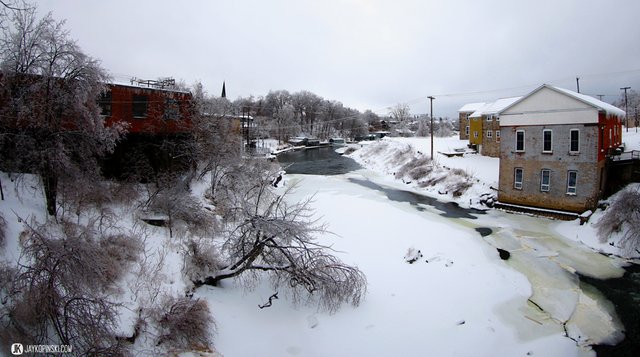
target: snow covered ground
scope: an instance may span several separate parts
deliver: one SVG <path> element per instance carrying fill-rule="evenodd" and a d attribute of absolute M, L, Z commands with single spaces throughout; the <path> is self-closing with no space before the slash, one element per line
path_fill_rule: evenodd
<path fill-rule="evenodd" d="M 384 190 L 374 190 L 361 183 L 368 182 L 388 190 L 408 191 L 458 203 L 462 206 L 477 206 L 477 196 L 493 190 L 498 180 L 498 160 L 473 154 L 449 158 L 435 153 L 438 165 L 470 172 L 472 185 L 464 195 L 457 197 L 441 191 L 445 186 L 424 187 L 394 179 L 392 166 L 380 160 L 362 161 L 368 168 L 344 175 L 331 176 L 287 175 L 286 185 L 299 185 L 289 200 L 298 201 L 313 195 L 313 207 L 332 233 L 318 238 L 332 247 L 343 261 L 358 266 L 368 277 L 368 293 L 359 307 L 345 306 L 334 314 L 319 311 L 313 306 L 295 304 L 283 289 L 270 308 L 259 309 L 274 293 L 266 278 L 248 290 L 233 281 L 224 281 L 221 287 L 200 287 L 193 296 L 207 299 L 218 329 L 212 336 L 216 350 L 224 356 L 386 356 L 409 355 L 462 356 L 594 356 L 587 344 L 619 340 L 619 325 L 611 307 L 594 291 L 581 289 L 573 272 L 601 278 L 620 276 L 625 259 L 600 255 L 599 250 L 619 255 L 617 248 L 597 241 L 592 223 L 602 212 L 596 212 L 588 224 L 580 226 L 577 221 L 564 222 L 494 211 L 465 218 L 446 218 L 438 208 L 390 199 Z M 20 190 L 25 189 L 19 198 L 15 195 L 17 186 L 3 173 L 1 177 L 6 199 L 0 206 L 10 228 L 3 258 L 16 261 L 18 248 L 19 217 L 45 218 L 41 192 L 36 181 L 22 181 Z M 163 228 L 149 227 L 147 255 L 164 254 L 164 265 L 158 267 L 154 287 L 169 295 L 180 295 L 185 288 L 178 242 L 172 242 Z M 389 150 L 408 149 L 428 155 L 429 138 L 390 139 Z M 464 142 L 452 137 L 435 139 L 435 151 L 448 151 L 466 146 Z M 640 148 L 640 136 L 630 132 L 625 138 L 628 148 Z M 124 314 L 122 331 L 130 335 L 135 314 Z M 130 311 L 136 311 L 136 300 L 142 296 L 126 295 L 122 301 Z M 404 259 L 408 252 L 420 250 L 421 257 L 411 264 Z M 496 247 L 508 251 L 511 259 L 502 261 Z M 139 351 L 158 352 L 140 340 Z M 491 229 L 490 235 L 481 238 L 478 228 Z"/>

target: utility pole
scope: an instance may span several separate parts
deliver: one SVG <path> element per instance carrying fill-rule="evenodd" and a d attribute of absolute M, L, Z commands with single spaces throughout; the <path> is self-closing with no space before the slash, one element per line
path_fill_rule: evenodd
<path fill-rule="evenodd" d="M 626 132 L 628 132 L 629 126 L 629 120 L 627 112 L 628 112 L 628 107 L 627 90 L 631 88 L 628 85 L 627 87 L 623 87 L 619 89 L 624 90 L 625 100 L 625 110 L 626 126 Z"/>
<path fill-rule="evenodd" d="M 577 93 L 580 93 L 579 80 L 581 78 L 577 77 L 576 77 Z"/>
<path fill-rule="evenodd" d="M 433 134 L 434 136 L 433 129 L 433 100 L 436 99 L 432 96 L 427 97 L 430 101 L 430 130 L 431 150 L 431 160 L 433 160 L 433 141 L 434 143 Z"/>

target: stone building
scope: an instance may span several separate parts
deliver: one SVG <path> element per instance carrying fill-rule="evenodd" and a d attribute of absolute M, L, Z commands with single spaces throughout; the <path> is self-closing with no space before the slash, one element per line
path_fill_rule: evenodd
<path fill-rule="evenodd" d="M 595 208 L 605 188 L 607 180 L 605 166 L 606 160 L 622 141 L 622 120 L 625 114 L 622 110 L 594 98 L 568 90 L 548 85 L 542 85 L 522 98 L 499 110 L 501 139 L 500 147 L 499 202 L 504 203 L 580 213 Z"/>
<path fill-rule="evenodd" d="M 470 127 L 470 123 L 469 116 L 478 110 L 485 106 L 485 103 L 470 103 L 465 105 L 458 110 L 459 114 L 459 136 L 460 140 L 469 140 Z"/>

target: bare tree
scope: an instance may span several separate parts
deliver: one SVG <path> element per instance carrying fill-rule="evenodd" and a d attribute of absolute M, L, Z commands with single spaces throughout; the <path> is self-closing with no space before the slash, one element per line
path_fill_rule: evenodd
<path fill-rule="evenodd" d="M 294 93 L 291 98 L 291 103 L 294 107 L 296 117 L 300 124 L 299 132 L 306 132 L 310 135 L 314 135 L 313 129 L 312 129 L 323 104 L 323 98 L 309 91 L 299 91 L 301 92 Z"/>
<path fill-rule="evenodd" d="M 290 287 L 294 300 L 316 299 L 320 306 L 329 311 L 335 311 L 345 302 L 358 306 L 366 290 L 366 278 L 361 271 L 340 261 L 329 247 L 318 243 L 314 235 L 326 232 L 325 227 L 314 219 L 309 205 L 310 199 L 300 202 L 290 203 L 285 200 L 285 195 L 276 195 L 272 190 L 272 177 L 262 167 L 251 173 L 245 169 L 242 177 L 236 177 L 234 185 L 235 189 L 227 191 L 227 201 L 230 205 L 225 221 L 231 222 L 222 250 L 223 257 L 228 263 L 209 277 L 193 282 L 197 287 L 204 284 L 216 285 L 222 280 L 241 276 L 248 281 L 258 278 L 258 272 L 269 272 L 275 287 L 283 285 Z"/>
<path fill-rule="evenodd" d="M 406 120 L 410 117 L 410 108 L 408 104 L 404 103 L 400 103 L 390 109 L 390 116 L 395 120 L 400 123 L 405 121 Z"/>
<path fill-rule="evenodd" d="M 64 22 L 55 22 L 50 13 L 38 21 L 34 7 L 14 12 L 9 26 L 3 30 L 0 40 L 0 57 L 2 72 L 0 79 L 0 100 L 3 104 L 0 110 L 0 159 L 5 169 L 10 168 L 14 171 L 35 172 L 42 178 L 48 214 L 56 215 L 58 181 L 65 176 L 74 177 L 85 175 L 95 175 L 99 172 L 96 159 L 111 151 L 122 132 L 122 127 L 105 128 L 96 101 L 107 78 L 97 61 L 83 53 L 64 28 Z"/>
<path fill-rule="evenodd" d="M 276 138 L 277 136 L 279 143 L 283 142 L 289 137 L 295 135 L 294 108 L 291 104 L 286 104 L 282 107 L 277 109 L 274 114 Z"/>
<path fill-rule="evenodd" d="M 612 236 L 619 235 L 620 239 L 618 243 L 628 253 L 640 252 L 640 228 L 637 223 L 640 222 L 640 190 L 628 187 L 618 193 L 617 197 L 606 210 L 600 220 L 596 223 L 597 233 L 601 242 L 607 242 Z"/>
<path fill-rule="evenodd" d="M 129 263 L 135 261 L 142 247 L 135 237 L 122 234 L 103 236 L 96 231 L 93 225 L 81 226 L 66 222 L 59 224 L 51 223 L 38 226 L 28 225 L 19 264 L 15 269 L 4 268 L 2 287 L 3 305 L 0 311 L 0 337 L 5 345 L 17 341 L 29 344 L 57 344 L 72 345 L 76 354 L 123 354 L 124 350 L 114 336 L 117 314 L 117 305 L 109 301 L 107 297 L 117 281 L 122 277 Z"/>
<path fill-rule="evenodd" d="M 241 160 L 241 151 L 240 151 L 242 139 L 239 134 L 233 130 L 231 121 L 227 118 L 223 116 L 219 116 L 199 115 L 194 120 L 195 152 L 195 161 L 199 163 L 199 170 L 198 177 L 202 179 L 209 174 L 211 187 L 210 194 L 212 198 L 216 197 L 217 188 L 229 173 Z"/>

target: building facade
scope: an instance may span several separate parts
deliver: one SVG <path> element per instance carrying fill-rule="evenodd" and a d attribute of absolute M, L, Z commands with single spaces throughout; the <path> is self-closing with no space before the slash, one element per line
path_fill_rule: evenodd
<path fill-rule="evenodd" d="M 500 129 L 500 111 L 520 98 L 521 97 L 513 97 L 511 98 L 503 98 L 490 103 L 485 104 L 469 116 L 469 122 L 470 132 L 469 141 L 481 155 L 493 157 L 499 157 L 500 153 L 501 132 Z"/>
<path fill-rule="evenodd" d="M 458 110 L 459 114 L 459 136 L 460 140 L 470 140 L 470 116 L 475 112 L 485 106 L 485 103 L 470 103 L 465 105 Z"/>
<path fill-rule="evenodd" d="M 101 109 L 101 113 L 105 118 L 105 124 L 111 126 L 117 123 L 127 123 L 128 133 L 137 134 L 177 134 L 190 132 L 192 125 L 193 104 L 191 93 L 177 90 L 124 85 L 120 84 L 109 84 L 98 101 Z"/>
<path fill-rule="evenodd" d="M 607 180 L 605 167 L 606 159 L 621 144 L 623 111 L 611 105 L 585 95 L 548 85 L 544 85 L 499 111 L 501 139 L 500 147 L 499 202 L 579 213 L 595 208 L 605 188 Z"/>

